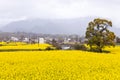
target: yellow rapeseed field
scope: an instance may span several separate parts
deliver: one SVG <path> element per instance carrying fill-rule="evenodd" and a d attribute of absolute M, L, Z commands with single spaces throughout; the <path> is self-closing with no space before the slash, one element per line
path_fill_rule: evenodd
<path fill-rule="evenodd" d="M 0 52 L 0 80 L 120 80 L 120 47 L 118 46 L 114 48 L 105 48 L 110 51 L 112 52 L 108 53 L 96 53 L 84 51 L 68 50 L 64 50 L 56 51 L 58 50 L 48 51 L 25 51 L 7 52 Z M 1 49 L 6 46 L 0 46 Z M 34 48 L 34 47 L 35 46 L 31 47 Z"/>
<path fill-rule="evenodd" d="M 38 43 L 34 44 L 28 44 L 20 42 L 9 42 L 11 43 L 0 42 L 0 44 L 3 46 L 0 46 L 0 51 L 2 48 L 2 50 L 15 49 L 45 49 L 47 47 L 53 47 L 51 45 L 47 44 L 36 44 Z"/>

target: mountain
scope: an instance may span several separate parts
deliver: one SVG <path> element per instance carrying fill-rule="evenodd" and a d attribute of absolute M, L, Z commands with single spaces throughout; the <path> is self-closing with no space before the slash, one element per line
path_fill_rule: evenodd
<path fill-rule="evenodd" d="M 0 27 L 0 31 L 7 32 L 30 32 L 37 33 L 52 34 L 74 34 L 85 35 L 86 28 L 89 22 L 93 20 L 95 18 L 93 17 L 94 18 L 88 17 L 81 17 L 83 18 L 68 19 L 31 19 L 19 21 L 13 22 L 6 25 L 1 28 Z M 110 29 L 114 31 L 115 31 L 115 32 L 118 36 L 120 32 L 119 29 L 120 31 L 119 27 L 118 29 L 114 27 Z"/>

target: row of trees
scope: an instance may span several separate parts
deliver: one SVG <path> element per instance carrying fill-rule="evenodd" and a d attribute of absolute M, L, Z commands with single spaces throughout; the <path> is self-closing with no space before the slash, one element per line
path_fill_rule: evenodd
<path fill-rule="evenodd" d="M 116 43 L 119 44 L 120 44 L 120 37 L 116 37 Z"/>

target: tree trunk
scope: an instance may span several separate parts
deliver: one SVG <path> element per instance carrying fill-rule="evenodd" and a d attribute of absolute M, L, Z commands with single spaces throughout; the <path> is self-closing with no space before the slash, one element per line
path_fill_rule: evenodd
<path fill-rule="evenodd" d="M 102 48 L 99 47 L 99 52 L 102 53 Z"/>
<path fill-rule="evenodd" d="M 90 45 L 90 51 L 94 50 L 92 49 L 92 45 Z"/>

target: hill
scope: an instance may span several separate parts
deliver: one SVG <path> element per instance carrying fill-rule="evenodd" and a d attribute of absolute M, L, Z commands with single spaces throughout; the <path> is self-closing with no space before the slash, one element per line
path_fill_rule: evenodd
<path fill-rule="evenodd" d="M 1 28 L 0 29 L 1 31 L 6 32 L 30 32 L 37 33 L 52 34 L 75 34 L 84 35 L 86 30 L 86 28 L 89 22 L 95 18 L 93 17 L 81 17 L 83 18 L 67 19 L 31 19 L 18 21 L 12 22 L 6 25 Z M 114 27 L 110 29 L 115 32 L 118 36 L 120 34 L 119 30 L 120 30 L 119 28 L 117 28 Z"/>

